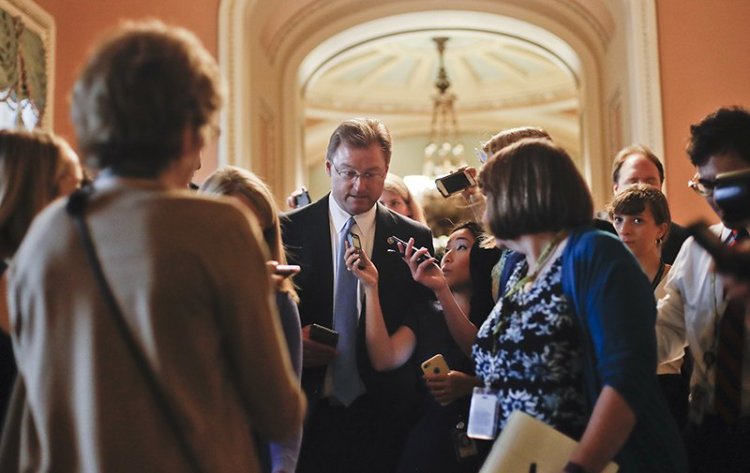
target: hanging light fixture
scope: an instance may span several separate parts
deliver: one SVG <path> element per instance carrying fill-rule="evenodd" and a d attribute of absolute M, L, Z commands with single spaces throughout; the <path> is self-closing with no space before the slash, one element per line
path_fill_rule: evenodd
<path fill-rule="evenodd" d="M 465 164 L 463 157 L 464 146 L 461 141 L 454 105 L 457 98 L 455 94 L 449 91 L 451 84 L 446 71 L 444 58 L 445 48 L 449 37 L 433 37 L 437 49 L 439 60 L 439 67 L 435 85 L 437 93 L 432 96 L 433 104 L 429 141 L 425 148 L 425 161 L 422 173 L 428 176 L 436 176 L 445 174 L 458 167 Z"/>

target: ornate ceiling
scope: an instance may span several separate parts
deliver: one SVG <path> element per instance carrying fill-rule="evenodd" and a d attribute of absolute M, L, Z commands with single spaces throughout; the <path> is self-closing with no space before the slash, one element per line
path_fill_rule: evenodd
<path fill-rule="evenodd" d="M 456 109 L 460 130 L 465 135 L 482 135 L 486 137 L 503 128 L 524 125 L 543 126 L 575 156 L 580 151 L 578 80 L 562 60 L 538 44 L 512 36 L 465 30 L 443 30 L 411 32 L 377 38 L 341 51 L 319 65 L 304 84 L 306 155 L 309 166 L 320 162 L 328 136 L 341 120 L 354 116 L 376 116 L 386 121 L 395 138 L 428 136 L 439 61 L 433 37 L 442 36 L 450 38 L 446 45 L 445 65 L 451 85 L 449 90 L 457 96 Z"/>
<path fill-rule="evenodd" d="M 306 102 L 311 109 L 353 111 L 372 113 L 431 113 L 430 97 L 435 91 L 434 83 L 438 67 L 438 57 L 432 37 L 445 35 L 451 39 L 446 44 L 445 62 L 452 90 L 459 98 L 457 105 L 460 113 L 545 105 L 577 97 L 575 78 L 570 71 L 551 53 L 530 42 L 507 36 L 455 31 L 426 31 L 392 36 L 368 42 L 341 53 L 321 66 L 306 85 Z"/>

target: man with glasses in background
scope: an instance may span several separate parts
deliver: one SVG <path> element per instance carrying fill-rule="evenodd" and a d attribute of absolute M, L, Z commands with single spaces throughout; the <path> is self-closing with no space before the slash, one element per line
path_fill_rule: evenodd
<path fill-rule="evenodd" d="M 666 295 L 658 302 L 657 335 L 659 364 L 682 356 L 684 345 L 688 344 L 694 358 L 694 367 L 691 380 L 690 421 L 685 436 L 692 471 L 704 473 L 717 472 L 750 472 L 750 388 L 750 337 L 746 300 L 728 295 L 722 279 L 713 271 L 713 259 L 693 238 L 689 238 L 684 244 L 673 265 L 666 286 Z M 710 228 L 729 247 L 746 239 L 747 231 L 740 222 L 733 221 L 716 203 L 714 192 L 717 175 L 750 168 L 750 112 L 741 108 L 721 108 L 692 127 L 688 153 L 698 172 L 688 185 L 705 198 L 723 222 Z"/>
<path fill-rule="evenodd" d="M 378 269 L 380 276 L 380 302 L 387 327 L 391 333 L 399 327 L 410 307 L 431 297 L 425 289 L 413 280 L 407 266 L 398 254 L 389 253 L 386 238 L 396 236 L 403 240 L 415 238 L 415 246 L 433 250 L 430 229 L 390 211 L 377 203 L 382 193 L 391 155 L 391 137 L 386 127 L 375 119 L 352 119 L 344 122 L 335 130 L 328 145 L 325 168 L 331 180 L 331 192 L 317 202 L 291 212 L 282 219 L 283 238 L 291 264 L 298 264 L 303 269 L 295 279 L 300 299 L 299 309 L 303 331 L 303 367 L 302 382 L 310 407 L 304 433 L 298 469 L 300 473 L 388 472 L 393 470 L 399 455 L 402 441 L 413 420 L 416 397 L 416 369 L 412 362 L 388 373 L 376 373 L 370 362 L 365 345 L 362 293 L 354 275 L 347 270 L 342 260 L 345 247 L 356 239 Z M 328 345 L 315 335 L 321 330 L 314 323 L 338 332 L 338 340 Z"/>

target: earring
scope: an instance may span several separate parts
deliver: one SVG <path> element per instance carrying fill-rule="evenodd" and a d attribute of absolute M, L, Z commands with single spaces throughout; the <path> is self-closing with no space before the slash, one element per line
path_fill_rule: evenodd
<path fill-rule="evenodd" d="M 658 237 L 656 240 L 656 242 L 657 246 L 661 246 L 663 242 L 663 238 L 662 237 Z"/>

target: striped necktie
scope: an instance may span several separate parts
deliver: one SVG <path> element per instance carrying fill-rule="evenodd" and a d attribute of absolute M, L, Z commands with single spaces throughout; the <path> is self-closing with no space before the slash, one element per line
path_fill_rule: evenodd
<path fill-rule="evenodd" d="M 741 416 L 742 378 L 742 365 L 745 337 L 745 305 L 743 301 L 736 298 L 730 298 L 719 325 L 719 337 L 717 351 L 715 379 L 714 404 L 715 411 L 727 425 L 731 425 Z M 732 246 L 748 237 L 747 230 L 734 230 L 728 241 L 728 246 Z"/>

